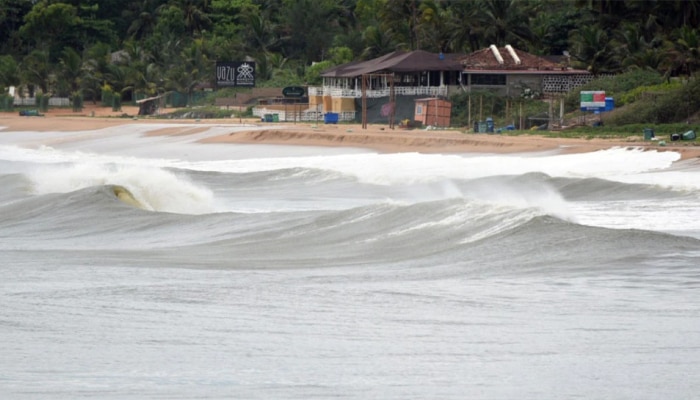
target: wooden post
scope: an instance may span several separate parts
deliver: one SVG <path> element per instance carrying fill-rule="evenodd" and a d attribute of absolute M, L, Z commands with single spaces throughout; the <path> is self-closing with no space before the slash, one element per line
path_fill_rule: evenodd
<path fill-rule="evenodd" d="M 366 94 L 367 88 L 367 75 L 363 73 L 362 78 L 362 129 L 367 129 L 367 92 Z"/>
<path fill-rule="evenodd" d="M 563 128 L 564 124 L 564 114 L 565 109 L 564 104 L 564 97 L 563 94 L 560 98 L 560 128 Z"/>
<path fill-rule="evenodd" d="M 471 114 L 471 106 L 472 108 L 471 101 L 471 94 L 469 94 L 468 99 L 468 120 L 469 128 L 471 129 L 473 126 Z M 474 133 L 476 133 L 475 131 Z"/>
<path fill-rule="evenodd" d="M 523 130 L 523 126 L 524 122 L 523 115 L 522 106 L 523 104 L 521 99 L 519 107 L 519 130 Z"/>
<path fill-rule="evenodd" d="M 390 75 L 386 75 L 391 79 L 390 84 L 390 117 L 389 128 L 393 130 L 394 129 L 395 109 L 396 106 L 395 99 L 394 78 L 393 73 Z"/>
<path fill-rule="evenodd" d="M 483 97 L 484 96 L 480 95 L 480 102 L 479 119 L 481 121 L 483 121 Z"/>

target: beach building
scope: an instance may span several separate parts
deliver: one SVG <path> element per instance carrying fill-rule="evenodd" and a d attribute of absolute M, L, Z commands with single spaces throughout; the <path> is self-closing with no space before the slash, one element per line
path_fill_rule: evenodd
<path fill-rule="evenodd" d="M 338 114 L 338 120 L 343 121 L 357 120 L 364 104 L 372 121 L 377 122 L 385 121 L 392 113 L 395 120 L 413 117 L 415 99 L 430 97 L 446 97 L 459 90 L 461 72 L 463 68 L 454 55 L 437 54 L 421 50 L 407 52 L 396 51 L 368 61 L 356 61 L 331 68 L 322 73 L 323 82 L 322 87 L 309 87 L 309 107 L 325 113 Z"/>
<path fill-rule="evenodd" d="M 309 87 L 309 109 L 325 115 L 329 113 L 336 114 L 339 121 L 358 121 L 364 106 L 371 122 L 382 122 L 391 117 L 386 110 L 391 110 L 395 120 L 414 117 L 416 101 L 422 98 L 446 98 L 460 91 L 491 90 L 505 96 L 538 95 L 549 95 L 565 93 L 592 80 L 592 75 L 587 71 L 570 68 L 567 57 L 562 57 L 557 62 L 516 49 L 509 45 L 499 48 L 494 45 L 466 55 L 438 54 L 420 50 L 408 52 L 396 51 L 368 61 L 356 61 L 331 68 L 322 73 L 323 83 L 321 87 Z"/>
<path fill-rule="evenodd" d="M 472 53 L 459 58 L 458 62 L 463 66 L 462 73 L 462 83 L 467 91 L 480 90 L 488 90 L 495 91 L 505 96 L 536 95 L 549 95 L 565 93 L 590 81 L 593 77 L 589 71 L 570 68 L 568 57 L 564 56 L 559 58 L 558 62 L 551 61 L 547 58 L 538 56 L 516 49 L 509 45 L 500 47 L 492 46 Z"/>

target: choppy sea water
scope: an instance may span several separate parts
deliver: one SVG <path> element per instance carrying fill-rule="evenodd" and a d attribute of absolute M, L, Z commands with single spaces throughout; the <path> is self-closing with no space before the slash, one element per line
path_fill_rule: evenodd
<path fill-rule="evenodd" d="M 286 399 L 333 398 L 364 399 L 559 399 L 563 398 L 690 399 L 700 393 L 700 166 L 694 161 L 678 162 L 678 153 L 618 148 L 586 154 L 380 154 L 366 150 L 254 145 L 198 144 L 196 139 L 236 131 L 236 127 L 222 125 L 188 136 L 143 136 L 149 131 L 169 126 L 148 124 L 83 132 L 0 132 L 0 399 L 190 399 L 197 398 Z"/>

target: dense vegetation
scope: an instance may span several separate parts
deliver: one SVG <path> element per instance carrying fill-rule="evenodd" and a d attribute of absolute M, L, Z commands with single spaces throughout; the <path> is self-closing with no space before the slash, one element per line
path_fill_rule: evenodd
<path fill-rule="evenodd" d="M 14 85 L 51 96 L 69 96 L 76 100 L 96 101 L 107 95 L 125 101 L 173 90 L 191 95 L 199 84 L 212 84 L 215 60 L 256 60 L 258 85 L 275 86 L 318 83 L 318 73 L 329 66 L 357 59 L 368 59 L 399 49 L 422 49 L 434 52 L 466 53 L 495 44 L 500 46 L 508 44 L 537 55 L 570 55 L 573 65 L 596 73 L 650 70 L 662 77 L 659 85 L 673 77 L 691 77 L 700 66 L 700 0 L 641 1 L 637 0 L 137 0 L 0 0 L 0 90 Z"/>

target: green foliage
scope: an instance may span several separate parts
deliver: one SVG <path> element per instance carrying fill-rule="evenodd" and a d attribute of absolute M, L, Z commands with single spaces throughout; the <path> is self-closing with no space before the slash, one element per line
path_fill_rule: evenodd
<path fill-rule="evenodd" d="M 380 56 L 398 49 L 424 49 L 432 52 L 463 53 L 482 49 L 491 44 L 509 44 L 538 55 L 559 55 L 568 50 L 572 64 L 597 72 L 626 72 L 614 78 L 597 80 L 581 90 L 602 90 L 616 99 L 617 106 L 633 105 L 651 95 L 659 101 L 662 92 L 674 91 L 672 84 L 662 84 L 674 76 L 692 77 L 700 67 L 700 8 L 695 1 L 657 1 L 479 0 L 467 1 L 405 0 L 0 0 L 0 86 L 23 85 L 31 92 L 69 96 L 79 90 L 86 100 L 99 101 L 105 82 L 126 101 L 175 89 L 191 99 L 198 85 L 213 83 L 213 62 L 255 59 L 258 67 L 257 84 L 262 87 L 320 83 L 320 66 L 312 66 L 312 62 L 328 62 L 332 65 Z M 654 106 L 637 105 L 639 115 L 664 120 L 687 112 L 680 104 L 695 104 L 687 101 L 654 113 Z M 506 116 L 506 100 L 487 99 L 481 113 Z M 567 97 L 567 111 L 578 110 L 578 90 Z M 458 115 L 464 115 L 464 101 L 457 105 Z M 542 104 L 533 100 L 527 107 Z"/>
<path fill-rule="evenodd" d="M 655 71 L 644 69 L 634 69 L 624 73 L 610 76 L 602 76 L 568 93 L 565 98 L 565 103 L 566 109 L 568 112 L 579 109 L 580 105 L 580 92 L 585 91 L 600 90 L 605 91 L 606 97 L 613 97 L 616 101 L 617 106 L 623 104 L 618 97 L 624 93 L 628 92 L 640 86 L 649 86 L 662 84 L 664 80 L 662 75 Z"/>
<path fill-rule="evenodd" d="M 13 97 L 7 94 L 0 94 L 0 110 L 4 111 L 8 111 L 12 110 L 13 104 Z"/>
<path fill-rule="evenodd" d="M 158 118 L 167 119 L 221 119 L 230 118 L 234 116 L 239 117 L 245 116 L 245 113 L 238 114 L 232 113 L 232 111 L 211 106 L 208 107 L 182 108 L 169 113 L 164 113 L 159 115 Z"/>
<path fill-rule="evenodd" d="M 37 94 L 35 97 L 36 103 L 36 107 L 40 110 L 38 111 L 44 112 L 48 111 L 48 108 L 50 95 L 46 94 Z"/>
<path fill-rule="evenodd" d="M 72 93 L 71 94 L 70 99 L 72 107 L 72 110 L 75 112 L 81 111 L 83 108 L 83 98 L 81 93 L 77 91 Z"/>
<path fill-rule="evenodd" d="M 101 102 L 103 107 L 111 107 L 114 102 L 114 98 L 115 96 L 114 92 L 111 87 L 110 87 L 106 85 L 102 88 L 101 93 Z"/>
<path fill-rule="evenodd" d="M 617 97 L 616 102 L 619 107 L 626 104 L 630 104 L 646 96 L 656 96 L 662 93 L 679 90 L 682 86 L 681 82 L 677 80 L 656 85 L 644 86 L 640 86 L 626 92 Z"/>
<path fill-rule="evenodd" d="M 656 139 L 668 139 L 671 134 L 685 132 L 689 130 L 693 130 L 700 133 L 700 124 L 672 123 L 674 124 L 645 124 L 635 123 L 622 126 L 611 126 L 607 124 L 601 127 L 596 127 L 586 126 L 573 128 L 563 132 L 552 133 L 551 135 L 572 137 L 623 138 L 633 138 L 638 139 L 643 136 L 644 129 L 653 129 Z"/>
<path fill-rule="evenodd" d="M 0 58 L 0 90 L 3 90 L 10 86 L 15 86 L 19 85 L 20 81 L 20 77 L 19 66 L 15 59 L 11 56 L 7 55 L 2 55 Z"/>
<path fill-rule="evenodd" d="M 676 90 L 670 90 L 643 97 L 623 108 L 619 109 L 605 117 L 605 124 L 616 127 L 629 124 L 649 123 L 666 124 L 681 121 L 689 121 L 692 117 L 700 108 L 700 82 L 695 80 L 685 84 Z"/>
<path fill-rule="evenodd" d="M 471 123 L 484 120 L 488 117 L 493 118 L 496 125 L 501 126 L 513 124 L 518 124 L 521 111 L 525 123 L 528 117 L 548 111 L 548 103 L 535 99 L 529 99 L 521 98 L 511 99 L 500 96 L 490 91 L 474 91 L 472 92 L 461 92 L 450 97 L 450 101 L 452 104 L 452 119 L 451 124 L 454 126 L 468 126 L 471 118 Z M 471 103 L 471 114 L 469 109 Z"/>
<path fill-rule="evenodd" d="M 348 47 L 342 46 L 340 47 L 333 47 L 328 51 L 328 55 L 333 65 L 339 65 L 347 63 L 353 61 L 354 57 L 353 51 Z"/>
<path fill-rule="evenodd" d="M 307 85 L 319 85 L 322 83 L 322 79 L 320 75 L 324 70 L 328 69 L 334 65 L 331 61 L 323 61 L 314 64 L 306 69 L 305 80 Z"/>

